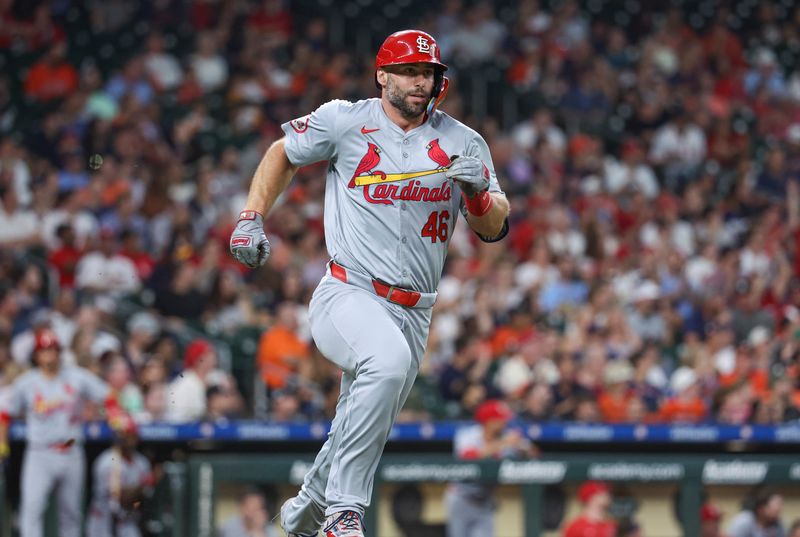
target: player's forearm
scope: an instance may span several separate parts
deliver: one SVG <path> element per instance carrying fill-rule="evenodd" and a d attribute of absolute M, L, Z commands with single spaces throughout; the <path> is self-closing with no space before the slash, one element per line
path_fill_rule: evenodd
<path fill-rule="evenodd" d="M 289 160 L 285 152 L 284 139 L 281 139 L 271 145 L 259 165 L 254 175 L 250 188 L 246 205 L 243 209 L 255 211 L 265 216 L 273 206 L 277 198 L 286 188 L 297 169 Z"/>
<path fill-rule="evenodd" d="M 479 216 L 469 211 L 467 215 L 467 222 L 474 231 L 485 237 L 494 237 L 502 231 L 504 222 L 508 216 L 510 207 L 507 199 L 503 194 L 497 193 L 490 193 L 492 200 L 491 206 L 485 214 Z"/>

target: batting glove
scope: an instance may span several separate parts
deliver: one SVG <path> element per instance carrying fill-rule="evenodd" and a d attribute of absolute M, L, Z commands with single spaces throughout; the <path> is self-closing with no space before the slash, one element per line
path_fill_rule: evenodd
<path fill-rule="evenodd" d="M 452 179 L 458 183 L 461 189 L 468 197 L 472 197 L 488 189 L 490 184 L 489 173 L 488 169 L 480 159 L 469 156 L 457 156 L 453 161 L 445 174 L 448 178 Z"/>
<path fill-rule="evenodd" d="M 229 247 L 232 254 L 238 261 L 250 268 L 257 268 L 265 263 L 271 251 L 270 244 L 265 234 L 262 215 L 255 211 L 241 211 L 235 230 L 231 235 Z"/>

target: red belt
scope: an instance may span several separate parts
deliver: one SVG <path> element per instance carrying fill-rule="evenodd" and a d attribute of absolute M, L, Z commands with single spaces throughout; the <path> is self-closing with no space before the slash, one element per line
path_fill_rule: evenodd
<path fill-rule="evenodd" d="M 75 444 L 75 439 L 62 442 L 55 443 L 48 445 L 49 448 L 54 450 L 60 453 L 65 453 L 71 450 L 71 449 Z"/>
<path fill-rule="evenodd" d="M 376 294 L 390 302 L 406 307 L 414 307 L 419 301 L 422 295 L 418 292 L 409 290 L 394 286 L 378 280 L 372 279 L 372 284 Z M 331 275 L 343 282 L 348 283 L 347 270 L 331 260 L 330 267 Z"/>

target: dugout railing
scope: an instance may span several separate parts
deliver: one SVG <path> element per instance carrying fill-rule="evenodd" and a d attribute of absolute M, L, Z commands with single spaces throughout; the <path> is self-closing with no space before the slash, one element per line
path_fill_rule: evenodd
<path fill-rule="evenodd" d="M 376 477 L 371 505 L 365 519 L 367 537 L 375 537 L 379 521 L 378 499 L 383 484 L 411 482 L 450 482 L 464 480 L 520 486 L 524 505 L 524 537 L 539 537 L 543 532 L 541 512 L 545 486 L 554 484 L 578 482 L 588 479 L 599 479 L 607 482 L 648 483 L 674 483 L 679 489 L 677 511 L 684 537 L 697 537 L 700 529 L 699 508 L 704 487 L 711 485 L 754 485 L 761 484 L 800 485 L 800 462 L 795 455 L 718 455 L 684 455 L 678 456 L 617 454 L 613 455 L 576 454 L 562 457 L 546 457 L 536 460 L 514 460 L 467 462 L 440 455 L 388 455 L 383 458 Z M 197 537 L 213 537 L 216 524 L 214 507 L 217 484 L 224 482 L 287 484 L 299 485 L 313 458 L 291 455 L 220 455 L 192 455 L 188 462 L 188 534 Z"/>

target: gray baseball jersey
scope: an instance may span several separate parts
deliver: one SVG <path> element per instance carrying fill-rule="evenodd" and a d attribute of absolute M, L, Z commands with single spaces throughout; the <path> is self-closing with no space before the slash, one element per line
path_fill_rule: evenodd
<path fill-rule="evenodd" d="M 335 262 L 314 292 L 309 307 L 310 330 L 320 353 L 343 370 L 339 400 L 329 436 L 308 473 L 299 493 L 281 508 L 281 522 L 285 532 L 315 536 L 325 518 L 347 510 L 363 514 L 372 496 L 373 478 L 391 428 L 412 387 L 424 354 L 431 317 L 432 299 L 409 308 L 380 297 L 370 278 L 423 293 L 434 299 L 458 212 L 462 210 L 461 189 L 443 174 L 454 156 L 471 156 L 482 159 L 490 176 L 490 191 L 500 192 L 486 142 L 474 131 L 438 110 L 418 128 L 405 132 L 387 117 L 378 98 L 356 102 L 330 101 L 308 116 L 284 124 L 286 155 L 292 164 L 302 166 L 328 159 L 325 205 L 325 228 L 328 251 Z M 507 227 L 493 241 L 503 237 Z"/>
<path fill-rule="evenodd" d="M 80 367 L 63 365 L 55 377 L 49 379 L 37 368 L 27 371 L 14 382 L 5 410 L 11 416 L 25 415 L 27 444 L 22 467 L 20 524 L 22 537 L 43 537 L 43 518 L 50 492 L 56 487 L 59 507 L 59 529 L 63 537 L 79 537 L 81 530 L 81 499 L 83 494 L 85 459 L 82 447 L 83 437 L 81 414 L 85 399 L 102 402 L 111 391 L 100 378 Z"/>
<path fill-rule="evenodd" d="M 461 188 L 443 175 L 451 156 L 467 155 L 481 159 L 490 173 L 490 192 L 500 192 L 488 145 L 478 133 L 439 110 L 416 129 L 405 132 L 387 117 L 379 99 L 375 98 L 352 103 L 339 100 L 330 101 L 308 116 L 285 123 L 282 127 L 286 137 L 285 151 L 291 163 L 298 167 L 329 159 L 325 198 L 325 234 L 329 254 L 337 263 L 392 284 L 427 293 L 434 292 L 440 280 L 449 242 L 462 203 Z"/>
<path fill-rule="evenodd" d="M 100 454 L 93 464 L 93 495 L 87 528 L 87 537 L 138 537 L 140 533 L 138 526 L 139 512 L 124 509 L 115 504 L 112 493 L 112 488 L 117 487 L 128 489 L 147 486 L 151 481 L 151 465 L 147 458 L 138 453 L 133 453 L 131 459 L 125 459 L 117 448 L 112 447 Z"/>
<path fill-rule="evenodd" d="M 81 416 L 84 400 L 103 402 L 110 392 L 109 387 L 97 376 L 82 367 L 64 365 L 54 378 L 48 378 L 37 368 L 32 369 L 21 376 L 15 381 L 6 412 L 12 416 L 25 415 L 28 448 L 45 447 L 70 441 L 82 444 L 83 434 Z"/>

